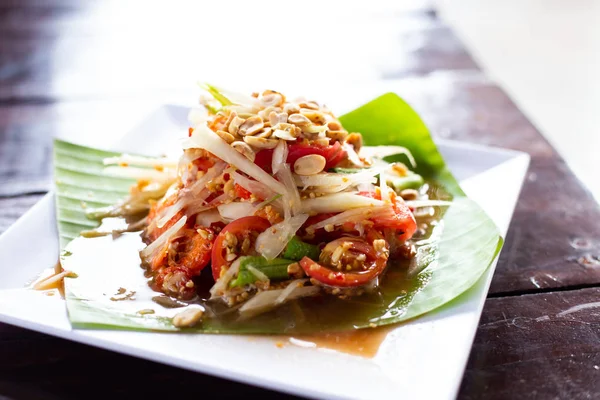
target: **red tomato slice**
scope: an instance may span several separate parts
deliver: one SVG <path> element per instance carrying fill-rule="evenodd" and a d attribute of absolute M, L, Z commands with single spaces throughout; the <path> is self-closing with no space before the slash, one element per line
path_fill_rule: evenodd
<path fill-rule="evenodd" d="M 251 197 L 251 192 L 250 192 L 238 184 L 236 183 L 234 186 L 235 194 L 237 198 L 248 199 Z"/>
<path fill-rule="evenodd" d="M 318 244 L 320 243 L 332 241 L 343 235 L 359 235 L 355 228 L 355 224 L 348 222 L 341 226 L 336 226 L 332 232 L 328 232 L 323 228 L 316 229 L 313 234 L 308 234 L 305 229 L 305 228 L 332 217 L 338 213 L 322 213 L 324 214 L 319 214 L 309 217 L 298 234 L 302 239 L 310 243 Z"/>
<path fill-rule="evenodd" d="M 321 260 L 330 261 L 332 252 L 344 242 L 351 243 L 351 247 L 346 252 L 353 258 L 363 253 L 366 257 L 364 264 L 367 269 L 356 271 L 347 271 L 335 270 L 305 257 L 300 261 L 300 265 L 307 275 L 326 285 L 341 287 L 352 287 L 364 285 L 382 273 L 387 265 L 388 255 L 387 251 L 376 252 L 373 247 L 360 238 L 353 238 L 343 237 L 328 244 L 322 251 Z"/>
<path fill-rule="evenodd" d="M 323 156 L 326 160 L 325 170 L 335 167 L 338 164 L 346 157 L 346 152 L 342 148 L 340 142 L 335 142 L 335 144 L 327 146 L 322 146 L 302 144 L 293 144 L 289 146 L 287 161 L 292 167 L 298 158 L 308 155 L 315 154 Z"/>
<path fill-rule="evenodd" d="M 319 214 L 309 217 L 297 234 L 305 241 L 309 243 L 318 244 L 329 241 L 333 240 L 338 236 L 332 236 L 333 232 L 326 232 L 323 228 L 317 229 L 314 233 L 308 234 L 305 229 L 305 228 L 322 221 L 335 215 L 335 213 L 326 213 L 322 214 Z"/>
<path fill-rule="evenodd" d="M 411 238 L 417 230 L 417 226 L 415 218 L 409 207 L 402 201 L 398 201 L 395 193 L 391 191 L 390 195 L 395 213 L 394 218 L 373 218 L 374 226 L 381 229 L 388 228 L 396 230 L 398 240 L 405 241 Z M 377 199 L 381 199 L 381 196 L 379 192 L 359 192 L 360 195 Z"/>
<path fill-rule="evenodd" d="M 407 205 L 403 202 L 396 201 L 395 194 L 392 193 L 393 209 L 394 207 L 395 215 L 392 219 L 383 219 L 373 218 L 374 226 L 378 228 L 391 228 L 397 231 L 397 238 L 401 241 L 405 241 L 411 238 L 417 229 L 417 224 L 414 215 Z"/>
<path fill-rule="evenodd" d="M 407 205 L 403 202 L 395 202 L 394 211 L 395 209 L 398 225 L 402 227 L 397 229 L 405 232 L 398 235 L 398 239 L 402 241 L 406 241 L 413 236 L 417 229 L 417 224 L 414 215 Z"/>
<path fill-rule="evenodd" d="M 309 217 L 304 224 L 304 226 L 310 226 L 317 223 L 325 220 L 337 214 L 335 213 L 321 213 L 323 214 L 319 214 Z"/>
<path fill-rule="evenodd" d="M 238 242 L 241 243 L 244 238 L 248 236 L 250 232 L 262 232 L 271 226 L 268 220 L 255 216 L 248 216 L 236 220 L 230 223 L 223 228 L 216 239 L 212 249 L 212 271 L 215 282 L 220 276 L 222 267 L 231 264 L 225 259 L 226 249 L 224 245 L 225 236 L 228 232 L 234 235 L 238 238 Z"/>
<path fill-rule="evenodd" d="M 208 158 L 199 158 L 195 160 L 194 159 L 193 163 L 198 169 L 199 171 L 203 171 L 205 172 L 210 168 L 214 166 L 214 161 Z"/>
<path fill-rule="evenodd" d="M 265 149 L 257 152 L 256 154 L 254 163 L 261 168 L 267 172 L 272 174 L 272 165 L 273 149 Z"/>
<path fill-rule="evenodd" d="M 293 144 L 289 145 L 288 155 L 286 162 L 292 166 L 298 158 L 308 155 L 315 154 L 323 156 L 326 160 L 325 170 L 335 167 L 338 164 L 346 157 L 346 152 L 342 148 L 340 143 L 336 142 L 334 145 L 322 146 L 306 144 Z M 255 164 L 267 172 L 271 173 L 272 169 L 272 163 L 273 149 L 266 149 L 258 152 L 255 158 Z"/>

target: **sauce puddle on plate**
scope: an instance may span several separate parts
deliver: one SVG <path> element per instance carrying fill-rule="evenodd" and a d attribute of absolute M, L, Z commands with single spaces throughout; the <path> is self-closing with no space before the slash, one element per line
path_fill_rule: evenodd
<path fill-rule="evenodd" d="M 285 338 L 290 344 L 301 347 L 331 350 L 337 351 L 343 353 L 369 358 L 374 357 L 387 336 L 397 325 L 392 325 L 375 328 L 368 328 L 345 332 L 296 335 Z"/>
<path fill-rule="evenodd" d="M 299 347 L 330 350 L 357 356 L 368 358 L 374 357 L 387 336 L 397 325 L 389 325 L 375 328 L 367 328 L 343 332 L 320 333 L 310 334 L 300 334 L 289 336 L 275 336 L 277 346 L 280 347 L 287 343 Z M 26 285 L 27 287 L 44 293 L 49 296 L 53 296 L 59 294 L 61 298 L 65 298 L 64 285 L 64 278 L 68 271 L 64 271 L 59 260 L 54 267 L 43 270 L 36 279 Z"/>

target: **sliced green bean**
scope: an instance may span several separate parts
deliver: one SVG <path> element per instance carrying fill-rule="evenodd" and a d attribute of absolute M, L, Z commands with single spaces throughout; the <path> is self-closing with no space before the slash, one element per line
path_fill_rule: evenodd
<path fill-rule="evenodd" d="M 424 179 L 420 175 L 412 173 L 408 173 L 410 174 L 406 176 L 397 178 L 395 177 L 389 181 L 396 192 L 399 192 L 405 189 L 417 189 L 421 187 L 424 183 Z"/>
<path fill-rule="evenodd" d="M 276 258 L 272 260 L 268 260 L 261 256 L 247 256 L 241 258 L 240 269 L 236 278 L 230 283 L 230 287 L 235 287 L 248 285 L 257 282 L 257 277 L 247 268 L 250 266 L 265 274 L 269 279 L 274 280 L 286 279 L 290 277 L 287 271 L 289 265 L 295 262 L 294 260 Z"/>
<path fill-rule="evenodd" d="M 294 236 L 288 243 L 284 251 L 283 256 L 284 258 L 299 261 L 305 256 L 311 259 L 316 261 L 319 259 L 320 251 L 318 246 L 307 243 L 302 241 L 298 236 Z"/>

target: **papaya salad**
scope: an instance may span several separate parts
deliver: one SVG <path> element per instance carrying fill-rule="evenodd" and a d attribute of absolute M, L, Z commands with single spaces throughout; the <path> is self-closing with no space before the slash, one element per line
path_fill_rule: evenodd
<path fill-rule="evenodd" d="M 152 176 L 139 180 L 126 201 L 118 206 L 119 212 L 150 211 L 141 221 L 145 246 L 140 252 L 142 265 L 147 271 L 152 289 L 178 301 L 192 301 L 199 298 L 199 287 L 208 282 L 210 300 L 247 317 L 266 312 L 294 299 L 329 296 L 345 299 L 354 298 L 374 291 L 396 266 L 394 260 L 408 260 L 416 255 L 411 238 L 420 230 L 414 215 L 419 208 L 434 205 L 427 197 L 427 186 L 421 176 L 414 172 L 414 160 L 407 150 L 398 146 L 364 147 L 360 132 L 348 132 L 326 106 L 312 100 L 287 98 L 281 93 L 270 90 L 245 96 L 206 86 L 207 94 L 201 100 L 202 108 L 190 112 L 191 128 L 182 143 L 183 151 L 178 161 L 162 159 L 152 161 L 154 168 Z M 104 162 L 130 171 L 149 162 L 143 157 L 123 155 Z M 385 156 L 402 154 L 405 162 L 386 163 Z"/>

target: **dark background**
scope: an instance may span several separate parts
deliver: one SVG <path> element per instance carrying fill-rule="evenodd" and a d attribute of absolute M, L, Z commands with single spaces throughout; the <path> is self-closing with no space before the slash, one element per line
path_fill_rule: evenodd
<path fill-rule="evenodd" d="M 320 44 L 323 53 L 332 54 L 319 79 L 378 79 L 402 86 L 402 95 L 419 111 L 436 136 L 527 151 L 533 158 L 487 299 L 460 393 L 459 399 L 579 399 L 600 398 L 600 308 L 593 305 L 600 300 L 600 209 L 557 153 L 498 86 L 485 76 L 450 29 L 442 23 L 428 3 L 415 2 L 414 8 L 375 15 L 380 26 L 367 27 L 381 30 L 384 52 L 372 50 L 376 43 L 358 43 L 356 55 L 340 60 L 327 42 Z M 51 137 L 60 137 L 99 145 L 108 137 L 119 137 L 152 106 L 173 99 L 189 99 L 191 78 L 233 68 L 229 62 L 209 62 L 230 53 L 233 47 L 223 43 L 223 54 L 217 52 L 219 43 L 194 26 L 209 17 L 231 23 L 230 10 L 221 10 L 218 15 L 195 15 L 198 5 L 193 2 L 174 2 L 163 10 L 143 2 L 85 2 L 62 0 L 32 1 L 0 1 L 0 232 L 4 231 L 51 187 Z M 212 397 L 284 397 L 276 393 L 152 363 L 0 324 L 0 399 L 48 398 L 171 397 L 205 396 L 205 390 L 215 391 Z M 293 62 L 288 73 L 280 72 L 273 80 L 311 78 L 311 67 Z M 249 36 L 256 23 L 244 9 L 236 14 L 235 23 L 248 19 Z M 257 41 L 263 47 L 253 54 L 268 53 L 269 46 L 253 38 L 246 44 L 242 36 L 240 46 L 251 49 Z M 333 37 L 362 37 L 359 24 L 355 29 L 333 33 Z M 314 32 L 292 30 L 292 41 L 303 44 L 302 34 L 314 40 Z M 563 316 L 560 312 L 582 303 L 590 307 Z M 237 67 L 243 72 L 250 50 L 243 50 Z M 189 40 L 196 33 L 211 44 Z M 372 55 L 376 60 L 366 69 L 364 60 Z M 242 72 L 238 80 L 249 80 Z"/>

